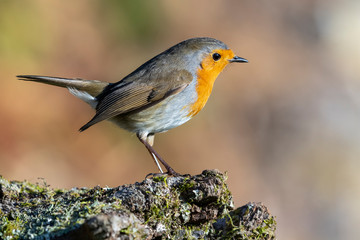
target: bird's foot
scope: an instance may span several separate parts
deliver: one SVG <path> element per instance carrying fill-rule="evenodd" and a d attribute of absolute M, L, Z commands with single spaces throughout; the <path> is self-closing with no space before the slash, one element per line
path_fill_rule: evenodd
<path fill-rule="evenodd" d="M 158 177 L 172 176 L 177 177 L 177 176 L 181 176 L 180 174 L 176 172 L 172 169 L 170 167 L 169 171 L 162 173 L 150 173 L 145 176 L 145 179 L 149 178 Z"/>
<path fill-rule="evenodd" d="M 176 177 L 180 177 L 178 176 L 190 178 L 193 175 L 189 174 L 183 174 L 183 175 L 178 173 L 173 170 L 172 172 L 156 173 L 150 173 L 145 176 L 145 179 L 149 178 L 160 177 L 167 177 L 171 176 Z"/>
<path fill-rule="evenodd" d="M 167 173 L 150 173 L 146 175 L 145 178 L 145 179 L 149 178 L 160 177 L 167 176 Z"/>

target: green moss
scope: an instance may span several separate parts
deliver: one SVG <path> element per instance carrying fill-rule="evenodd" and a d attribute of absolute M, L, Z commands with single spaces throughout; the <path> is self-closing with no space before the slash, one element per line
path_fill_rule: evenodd
<path fill-rule="evenodd" d="M 23 221 L 18 218 L 11 220 L 7 217 L 1 214 L 1 212 L 0 211 L 0 215 L 2 215 L 0 221 L 0 239 L 8 240 L 13 239 L 18 239 L 18 235 L 21 231 L 23 223 L 24 225 Z"/>
<path fill-rule="evenodd" d="M 275 238 L 274 231 L 275 230 L 274 227 L 276 224 L 275 218 L 274 217 L 270 217 L 272 218 L 263 221 L 262 225 L 254 230 L 253 231 L 254 236 L 256 236 L 255 240 L 256 239 L 271 239 Z"/>
<path fill-rule="evenodd" d="M 177 187 L 178 191 L 181 193 L 191 190 L 195 185 L 196 184 L 195 181 L 188 179 L 190 178 L 185 178 L 183 182 L 183 183 L 178 186 Z"/>
<path fill-rule="evenodd" d="M 110 213 L 126 212 L 137 216 L 140 225 L 157 233 L 157 239 L 274 239 L 275 221 L 263 206 L 258 204 L 250 204 L 232 211 L 233 207 L 231 194 L 225 183 L 227 176 L 217 171 L 204 171 L 201 175 L 186 177 L 172 177 L 158 176 L 133 185 L 127 185 L 116 188 L 74 188 L 70 190 L 58 189 L 52 189 L 44 182 L 33 184 L 25 181 L 21 182 L 15 181 L 9 182 L 0 177 L 0 239 L 45 239 L 62 235 L 80 227 L 84 222 L 93 216 Z M 131 226 L 131 222 L 126 227 L 117 230 L 120 235 L 136 236 L 137 227 Z M 261 216 L 262 212 L 266 215 L 261 221 L 253 217 Z M 215 221 L 219 226 L 215 227 Z"/>
<path fill-rule="evenodd" d="M 181 214 L 181 210 L 178 193 L 177 195 L 175 191 L 170 194 L 162 195 L 158 194 L 154 194 L 151 201 L 150 210 L 146 214 L 146 224 L 150 226 L 156 227 L 158 223 L 162 224 L 166 230 L 163 233 L 167 235 L 170 234 L 171 230 L 179 227 L 181 223 L 179 217 Z"/>
<path fill-rule="evenodd" d="M 276 222 L 274 217 L 268 215 L 266 208 L 259 211 L 256 210 L 265 206 L 261 205 L 257 205 L 254 210 L 252 205 L 254 204 L 250 203 L 246 205 L 233 211 L 226 215 L 226 221 L 225 228 L 221 229 L 220 231 L 214 232 L 214 236 L 222 236 L 221 239 L 234 239 L 249 240 L 262 239 L 271 240 L 275 239 Z"/>
<path fill-rule="evenodd" d="M 156 175 L 151 179 L 155 182 L 166 182 L 167 177 L 165 176 L 167 175 Z"/>
<path fill-rule="evenodd" d="M 98 199 L 106 190 L 98 187 L 92 188 L 73 189 L 68 191 L 61 189 L 51 189 L 45 182 L 33 184 L 26 181 L 22 182 L 14 181 L 9 182 L 0 177 L 0 182 L 4 196 L 2 202 L 12 207 L 5 212 L 0 212 L 0 230 L 1 228 L 0 238 L 5 239 L 16 239 L 20 237 L 23 239 L 27 239 L 33 236 L 41 236 L 45 238 L 51 233 L 58 235 L 78 227 L 87 219 L 92 216 L 96 215 L 107 209 L 121 209 L 121 201 L 115 198 L 109 199 L 105 202 Z"/>

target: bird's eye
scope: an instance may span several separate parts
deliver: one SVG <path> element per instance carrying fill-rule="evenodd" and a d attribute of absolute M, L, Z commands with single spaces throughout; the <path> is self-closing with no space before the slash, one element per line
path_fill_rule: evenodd
<path fill-rule="evenodd" d="M 222 56 L 218 53 L 214 53 L 212 56 L 215 61 L 218 61 L 221 57 Z"/>

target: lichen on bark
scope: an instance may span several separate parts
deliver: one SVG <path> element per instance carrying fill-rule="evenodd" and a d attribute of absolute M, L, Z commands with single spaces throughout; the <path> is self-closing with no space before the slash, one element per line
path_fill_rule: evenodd
<path fill-rule="evenodd" d="M 52 189 L 45 183 L 32 183 L 26 182 L 10 181 L 0 178 L 0 239 L 7 239 L 275 239 L 275 229 L 276 225 L 274 217 L 270 215 L 266 207 L 257 203 L 251 203 L 234 210 L 231 194 L 226 184 L 226 175 L 216 170 L 206 170 L 201 174 L 194 176 L 180 176 L 176 177 L 162 176 L 156 176 L 134 184 L 125 185 L 114 188 L 102 188 L 98 186 L 93 188 Z"/>

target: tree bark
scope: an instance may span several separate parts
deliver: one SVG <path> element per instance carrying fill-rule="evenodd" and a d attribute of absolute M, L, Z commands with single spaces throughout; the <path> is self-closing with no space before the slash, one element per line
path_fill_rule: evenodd
<path fill-rule="evenodd" d="M 93 188 L 74 188 L 70 190 L 52 189 L 45 183 L 39 184 L 34 184 L 27 182 L 8 181 L 0 177 L 0 239 L 7 239 L 170 239 L 275 239 L 276 222 L 265 206 L 260 203 L 249 203 L 234 210 L 231 194 L 225 182 L 227 177 L 223 174 L 216 170 L 204 170 L 201 175 L 172 177 L 166 176 L 158 176 L 146 179 L 139 183 L 111 188 L 102 188 L 98 186 Z"/>

